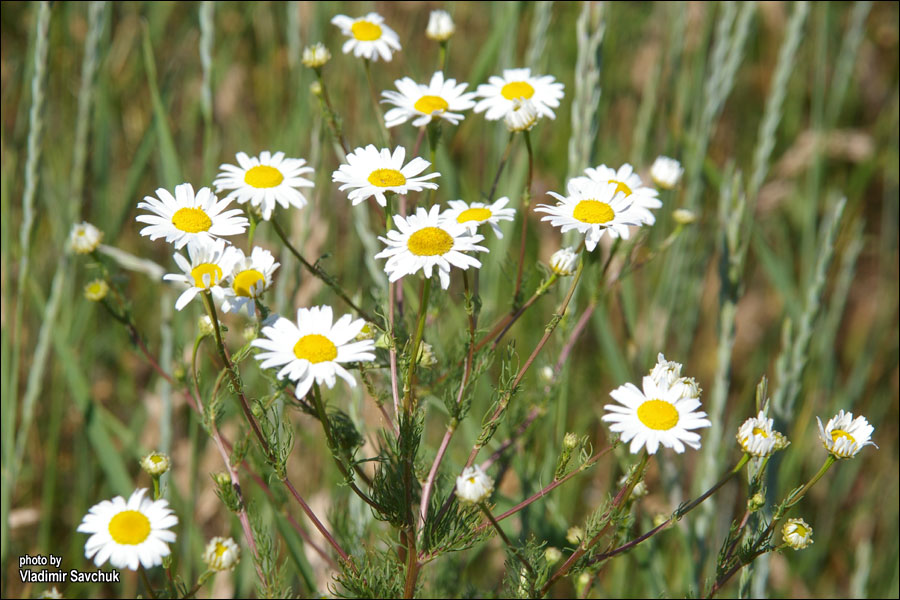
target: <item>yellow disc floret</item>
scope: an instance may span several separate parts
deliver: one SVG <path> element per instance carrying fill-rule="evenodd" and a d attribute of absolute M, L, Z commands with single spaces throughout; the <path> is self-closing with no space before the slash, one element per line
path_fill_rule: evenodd
<path fill-rule="evenodd" d="M 116 543 L 124 545 L 136 545 L 145 541 L 148 537 L 151 531 L 150 521 L 145 515 L 138 511 L 130 510 L 126 510 L 117 514 L 111 519 L 108 527 L 110 535 Z"/>
<path fill-rule="evenodd" d="M 616 184 L 616 193 L 620 192 L 624 193 L 626 197 L 632 194 L 632 189 L 624 182 L 619 180 L 611 179 L 607 182 L 611 184 Z"/>
<path fill-rule="evenodd" d="M 284 179 L 283 174 L 276 168 L 265 165 L 258 165 L 248 170 L 245 175 L 244 180 L 247 184 L 255 188 L 269 188 L 276 187 L 281 184 Z"/>
<path fill-rule="evenodd" d="M 591 199 L 579 201 L 573 212 L 573 217 L 581 222 L 593 224 L 602 224 L 614 220 L 615 214 L 611 207 L 607 203 Z"/>
<path fill-rule="evenodd" d="M 450 251 L 454 243 L 452 236 L 442 229 L 437 227 L 426 227 L 410 235 L 407 244 L 408 248 L 412 254 L 419 256 L 430 256 L 443 255 Z"/>
<path fill-rule="evenodd" d="M 414 109 L 425 114 L 430 114 L 436 111 L 443 111 L 449 108 L 449 103 L 440 96 L 428 95 L 424 95 L 414 103 Z"/>
<path fill-rule="evenodd" d="M 334 360 L 337 356 L 337 349 L 334 343 L 328 337 L 318 334 L 309 334 L 300 338 L 294 346 L 293 350 L 295 355 L 298 359 L 304 359 L 314 364 Z"/>
<path fill-rule="evenodd" d="M 646 401 L 639 406 L 637 410 L 637 415 L 639 419 L 646 427 L 656 430 L 668 430 L 676 426 L 679 421 L 679 414 L 676 408 L 670 403 L 663 400 L 656 399 Z"/>
<path fill-rule="evenodd" d="M 199 288 L 207 288 L 217 284 L 221 279 L 223 275 L 222 269 L 217 265 L 213 263 L 203 263 L 191 269 L 191 274 L 194 280 L 195 286 Z"/>
<path fill-rule="evenodd" d="M 258 283 L 262 282 L 262 288 L 265 288 L 265 278 L 262 273 L 254 269 L 247 269 L 234 276 L 232 287 L 236 295 L 243 297 L 255 297 L 254 290 Z"/>
<path fill-rule="evenodd" d="M 374 23 L 363 20 L 352 23 L 351 30 L 354 37 L 360 41 L 371 41 L 378 40 L 382 34 L 382 30 L 380 26 Z"/>
<path fill-rule="evenodd" d="M 521 99 L 530 99 L 534 93 L 534 89 L 528 82 L 522 81 L 516 81 L 505 84 L 501 90 L 501 95 L 508 100 Z"/>
<path fill-rule="evenodd" d="M 460 213 L 457 218 L 457 223 L 463 223 L 471 221 L 484 221 L 490 218 L 493 215 L 489 209 L 477 207 L 475 208 L 470 208 Z"/>
<path fill-rule="evenodd" d="M 369 175 L 368 179 L 369 183 L 378 187 L 392 187 L 401 186 L 406 183 L 406 177 L 399 171 L 392 169 L 385 169 L 384 168 L 375 170 Z"/>
<path fill-rule="evenodd" d="M 836 429 L 831 431 L 831 435 L 833 442 L 838 442 L 842 438 L 846 438 L 850 440 L 850 442 L 855 444 L 856 442 L 855 438 L 844 430 Z"/>
<path fill-rule="evenodd" d="M 189 233 L 197 233 L 209 230 L 212 224 L 211 218 L 200 208 L 181 208 L 172 215 L 172 224 L 179 230 Z"/>

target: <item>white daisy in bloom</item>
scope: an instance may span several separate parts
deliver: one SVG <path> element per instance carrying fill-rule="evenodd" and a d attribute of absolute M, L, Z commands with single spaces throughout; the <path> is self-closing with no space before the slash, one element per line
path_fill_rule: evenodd
<path fill-rule="evenodd" d="M 569 276 L 574 274 L 576 263 L 578 256 L 571 247 L 564 247 L 554 253 L 550 258 L 549 265 L 552 272 L 559 276 Z"/>
<path fill-rule="evenodd" d="M 423 171 L 429 167 L 431 163 L 417 156 L 404 166 L 406 150 L 401 146 L 396 147 L 393 153 L 387 148 L 379 150 L 371 144 L 363 148 L 358 148 L 347 156 L 347 163 L 340 166 L 333 174 L 333 181 L 343 183 L 338 190 L 352 189 L 347 196 L 355 206 L 373 195 L 382 207 L 386 206 L 386 191 L 404 195 L 412 191 L 421 191 L 425 189 L 438 189 L 438 184 L 427 181 L 440 176 L 437 172 L 419 175 Z"/>
<path fill-rule="evenodd" d="M 249 157 L 245 152 L 239 152 L 236 156 L 239 166 L 228 164 L 220 164 L 220 172 L 214 183 L 217 192 L 230 190 L 225 200 L 236 199 L 240 205 L 250 201 L 252 206 L 258 207 L 264 220 L 270 220 L 276 202 L 284 208 L 291 206 L 302 209 L 307 203 L 307 199 L 297 188 L 313 187 L 314 183 L 300 175 L 313 173 L 313 169 L 307 166 L 304 158 L 285 158 L 284 152 L 276 152 L 273 156 L 269 151 L 264 151 L 257 157 Z"/>
<path fill-rule="evenodd" d="M 143 202 L 138 203 L 138 208 L 149 210 L 155 214 L 144 214 L 136 216 L 136 221 L 150 225 L 140 231 L 141 235 L 149 236 L 152 241 L 163 236 L 167 242 L 173 243 L 176 249 L 182 249 L 185 245 L 211 241 L 220 237 L 242 234 L 250 224 L 240 209 L 224 210 L 231 202 L 230 197 L 219 201 L 209 188 L 201 188 L 195 195 L 193 187 L 188 182 L 175 187 L 175 197 L 162 187 L 156 191 L 159 199 L 146 195 Z"/>
<path fill-rule="evenodd" d="M 740 427 L 737 434 L 737 439 L 744 452 L 756 457 L 766 457 L 778 450 L 785 448 L 790 442 L 780 433 L 773 429 L 773 419 L 766 417 L 763 411 L 759 411 L 757 417 L 752 417 L 746 420 Z"/>
<path fill-rule="evenodd" d="M 243 251 L 236 247 L 232 246 L 226 250 L 226 255 L 223 262 L 225 297 L 222 303 L 222 310 L 237 313 L 245 308 L 251 317 L 256 311 L 255 299 L 261 296 L 271 285 L 274 272 L 280 265 L 269 251 L 260 247 L 254 247 L 249 257 L 244 255 Z"/>
<path fill-rule="evenodd" d="M 233 538 L 215 537 L 208 542 L 203 555 L 203 559 L 211 571 L 220 571 L 233 570 L 239 561 L 240 557 L 240 549 Z"/>
<path fill-rule="evenodd" d="M 456 493 L 459 501 L 465 503 L 478 504 L 488 499 L 493 490 L 493 481 L 477 464 L 464 469 L 463 473 L 456 479 Z"/>
<path fill-rule="evenodd" d="M 659 384 L 650 376 L 645 376 L 642 381 L 643 391 L 629 382 L 612 391 L 609 395 L 620 404 L 605 404 L 604 409 L 609 411 L 602 417 L 603 421 L 611 422 L 610 431 L 621 433 L 622 442 L 630 442 L 630 453 L 637 453 L 643 445 L 650 454 L 655 454 L 661 444 L 681 454 L 687 445 L 695 449 L 700 448 L 700 435 L 691 430 L 712 426 L 705 412 L 695 410 L 701 405 L 698 397 L 682 397 L 677 388 Z"/>
<path fill-rule="evenodd" d="M 461 224 L 467 228 L 470 233 L 475 233 L 480 225 L 489 224 L 498 238 L 503 238 L 499 225 L 499 221 L 514 221 L 515 209 L 511 208 L 504 208 L 510 200 L 506 197 L 502 197 L 490 205 L 479 202 L 466 203 L 462 200 L 454 200 L 448 201 L 449 208 L 440 215 L 442 219 Z"/>
<path fill-rule="evenodd" d="M 69 246 L 72 251 L 79 254 L 88 254 L 94 251 L 100 243 L 104 234 L 93 225 L 87 222 L 73 225 L 69 238 Z"/>
<path fill-rule="evenodd" d="M 810 525 L 805 522 L 802 518 L 790 518 L 784 524 L 782 530 L 783 538 L 786 544 L 795 550 L 799 550 L 804 549 L 813 543 L 812 537 L 813 531 Z"/>
<path fill-rule="evenodd" d="M 874 429 L 862 415 L 854 419 L 852 413 L 840 410 L 838 414 L 829 420 L 824 428 L 820 419 L 817 417 L 819 436 L 828 452 L 837 458 L 849 458 L 855 456 L 865 445 L 873 445 L 877 447 L 870 439 Z"/>
<path fill-rule="evenodd" d="M 601 165 L 595 168 L 585 168 L 585 178 L 589 180 L 604 184 L 615 184 L 617 191 L 624 193 L 625 197 L 632 205 L 632 211 L 637 215 L 641 222 L 652 226 L 655 222 L 655 217 L 651 210 L 660 208 L 663 204 L 658 198 L 658 191 L 650 187 L 644 186 L 640 176 L 636 173 L 631 165 L 626 163 L 617 170 Z"/>
<path fill-rule="evenodd" d="M 344 43 L 342 50 L 345 54 L 353 52 L 354 56 L 376 61 L 380 55 L 386 62 L 391 60 L 393 51 L 400 51 L 401 47 L 397 34 L 385 24 L 383 19 L 378 13 L 370 12 L 366 16 L 355 19 L 344 15 L 338 15 L 332 18 L 331 23 L 339 27 L 344 35 L 351 38 Z"/>
<path fill-rule="evenodd" d="M 178 267 L 182 270 L 182 274 L 165 274 L 163 280 L 174 281 L 187 285 L 188 289 L 183 292 L 176 301 L 175 308 L 180 311 L 199 293 L 209 290 L 215 299 L 222 300 L 226 293 L 219 284 L 223 282 L 224 276 L 223 264 L 226 252 L 224 240 L 219 239 L 211 242 L 188 245 L 189 261 L 179 253 L 175 253 L 173 257 Z"/>
<path fill-rule="evenodd" d="M 251 345 L 265 351 L 255 355 L 262 368 L 281 367 L 277 374 L 278 379 L 287 378 L 295 383 L 295 395 L 299 398 L 304 397 L 315 382 L 333 388 L 338 375 L 352 387 L 356 386 L 355 380 L 340 364 L 375 360 L 373 340 L 354 341 L 366 322 L 362 319 L 354 319 L 347 313 L 334 323 L 332 308 L 328 306 L 319 306 L 308 309 L 302 308 L 297 311 L 297 324 L 281 316 L 270 326 L 263 327 L 261 337 L 252 341 Z"/>
<path fill-rule="evenodd" d="M 675 187 L 681 178 L 683 171 L 680 163 L 675 159 L 661 155 L 656 158 L 651 168 L 650 174 L 651 178 L 658 187 L 669 190 Z"/>
<path fill-rule="evenodd" d="M 434 119 L 439 118 L 456 125 L 465 117 L 459 112 L 470 109 L 475 105 L 473 92 L 465 93 L 468 83 L 457 83 L 455 79 L 444 79 L 443 72 L 439 71 L 432 76 L 429 85 L 419 84 L 409 77 L 405 77 L 394 82 L 399 92 L 390 90 L 382 92 L 383 101 L 396 106 L 384 114 L 386 127 L 391 128 L 413 118 L 412 125 L 418 127 L 428 124 Z"/>
<path fill-rule="evenodd" d="M 505 69 L 502 77 L 491 76 L 488 83 L 479 85 L 476 91 L 477 96 L 483 98 L 476 105 L 474 109 L 477 114 L 486 111 L 485 119 L 498 120 L 503 118 L 513 109 L 515 100 L 530 100 L 538 115 L 555 119 L 555 114 L 551 108 L 557 108 L 564 95 L 562 83 L 556 82 L 554 77 L 549 75 L 539 76 L 532 76 L 529 68 L 521 69 Z"/>
<path fill-rule="evenodd" d="M 170 554 L 169 543 L 175 542 L 176 534 L 168 530 L 179 522 L 165 499 L 154 501 L 144 497 L 147 489 L 137 489 L 126 502 L 121 495 L 92 506 L 77 528 L 78 532 L 91 534 L 85 545 L 85 556 L 99 567 L 107 561 L 115 568 L 137 570 L 139 565 L 149 568 L 162 564 L 162 558 Z"/>
<path fill-rule="evenodd" d="M 442 288 L 447 289 L 449 285 L 449 273 L 452 265 L 465 270 L 471 267 L 480 268 L 481 262 L 464 252 L 488 250 L 476 244 L 484 239 L 480 234 L 470 234 L 465 225 L 444 220 L 440 216 L 440 207 L 434 204 L 429 211 L 421 207 L 417 208 L 416 214 L 405 217 L 398 215 L 393 217 L 397 230 L 390 230 L 385 237 L 378 238 L 388 246 L 385 250 L 375 255 L 375 258 L 388 258 L 384 268 L 392 283 L 421 269 L 427 278 L 431 277 L 433 268 L 437 266 Z"/>
<path fill-rule="evenodd" d="M 535 212 L 548 213 L 541 221 L 549 221 L 554 227 L 560 227 L 562 234 L 573 229 L 585 234 L 585 245 L 588 251 L 593 251 L 605 232 L 612 236 L 628 239 L 629 235 L 628 226 L 637 226 L 641 223 L 638 215 L 631 211 L 631 203 L 622 192 L 618 191 L 616 184 L 610 183 L 601 184 L 585 178 L 574 178 L 568 182 L 567 190 L 569 195 L 565 197 L 553 192 L 547 192 L 560 201 L 554 206 L 541 204 L 535 208 Z"/>

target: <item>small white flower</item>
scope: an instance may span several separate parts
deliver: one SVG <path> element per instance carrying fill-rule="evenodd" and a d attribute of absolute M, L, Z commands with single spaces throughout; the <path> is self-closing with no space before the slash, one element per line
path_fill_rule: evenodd
<path fill-rule="evenodd" d="M 225 254 L 225 244 L 224 240 L 219 239 L 211 242 L 202 242 L 188 245 L 189 262 L 179 253 L 175 253 L 173 257 L 178 267 L 182 270 L 182 274 L 165 274 L 163 279 L 169 281 L 177 281 L 189 287 L 183 292 L 176 301 L 175 308 L 180 311 L 199 293 L 208 289 L 217 300 L 223 300 L 225 292 L 219 284 L 223 282 L 224 276 L 223 265 Z"/>
<path fill-rule="evenodd" d="M 433 10 L 430 14 L 426 30 L 426 36 L 433 41 L 444 42 L 448 40 L 455 33 L 455 26 L 451 16 L 448 12 L 441 10 Z"/>
<path fill-rule="evenodd" d="M 236 156 L 239 166 L 228 164 L 220 164 L 220 172 L 214 183 L 217 191 L 230 190 L 225 200 L 236 199 L 239 204 L 250 202 L 251 206 L 258 208 L 264 220 L 270 220 L 276 203 L 285 208 L 292 206 L 302 209 L 307 203 L 307 199 L 298 188 L 313 187 L 313 182 L 300 175 L 313 174 L 313 169 L 307 166 L 304 158 L 285 158 L 283 151 L 273 154 L 264 150 L 258 157 L 249 157 L 245 152 L 239 152 Z"/>
<path fill-rule="evenodd" d="M 141 235 L 149 236 L 151 240 L 163 237 L 178 249 L 201 242 L 210 242 L 221 237 L 242 234 L 250 224 L 240 209 L 224 210 L 231 202 L 230 197 L 219 201 L 209 188 L 203 187 L 195 194 L 191 184 L 185 183 L 175 187 L 175 197 L 162 187 L 156 191 L 159 199 L 147 195 L 137 208 L 149 210 L 155 214 L 144 214 L 136 216 L 136 221 L 150 225 L 140 231 Z"/>
<path fill-rule="evenodd" d="M 610 430 L 621 434 L 622 442 L 630 442 L 630 453 L 637 453 L 643 446 L 651 454 L 656 454 L 660 444 L 682 454 L 687 445 L 697 450 L 700 446 L 700 435 L 691 430 L 712 426 L 705 412 L 695 410 L 700 407 L 699 397 L 682 397 L 679 388 L 658 383 L 652 376 L 644 376 L 642 383 L 643 390 L 628 382 L 610 393 L 611 397 L 620 404 L 605 404 L 604 409 L 609 411 L 602 417 L 603 421 L 611 422 Z"/>
<path fill-rule="evenodd" d="M 513 102 L 512 106 L 504 117 L 504 121 L 507 127 L 510 132 L 519 132 L 531 130 L 537 122 L 540 116 L 532 100 L 516 98 Z"/>
<path fill-rule="evenodd" d="M 550 258 L 549 265 L 552 272 L 559 276 L 569 276 L 575 273 L 578 256 L 571 247 L 565 247 L 556 251 Z"/>
<path fill-rule="evenodd" d="M 84 289 L 85 298 L 91 301 L 98 302 L 104 299 L 108 293 L 109 289 L 107 282 L 103 279 L 95 279 L 88 283 Z"/>
<path fill-rule="evenodd" d="M 394 82 L 399 92 L 390 90 L 382 92 L 383 101 L 396 106 L 384 114 L 386 127 L 391 128 L 413 118 L 412 125 L 419 128 L 438 118 L 456 125 L 465 117 L 459 112 L 470 109 L 475 105 L 473 92 L 465 93 L 468 83 L 457 83 L 455 79 L 444 79 L 443 72 L 439 71 L 432 76 L 429 85 L 419 84 L 409 77 L 405 77 Z"/>
<path fill-rule="evenodd" d="M 783 435 L 773 429 L 773 419 L 766 417 L 763 411 L 759 411 L 757 417 L 752 417 L 746 420 L 740 427 L 737 434 L 737 441 L 745 452 L 756 457 L 767 457 L 776 451 L 785 448 L 789 443 Z"/>
<path fill-rule="evenodd" d="M 309 68 L 318 69 L 325 65 L 331 58 L 331 54 L 327 48 L 320 42 L 310 46 L 306 47 L 303 52 L 302 59 L 302 63 Z"/>
<path fill-rule="evenodd" d="M 687 209 L 680 208 L 674 210 L 672 214 L 674 220 L 677 224 L 682 225 L 688 225 L 694 223 L 697 219 L 697 215 L 693 212 Z"/>
<path fill-rule="evenodd" d="M 678 160 L 664 156 L 659 156 L 655 159 L 650 172 L 651 178 L 657 186 L 668 190 L 674 188 L 680 180 L 683 173 L 683 169 Z"/>
<path fill-rule="evenodd" d="M 344 35 L 350 38 L 343 44 L 342 51 L 346 54 L 352 52 L 357 57 L 362 57 L 376 62 L 380 55 L 386 62 L 391 60 L 393 51 L 400 51 L 401 47 L 397 34 L 384 23 L 383 17 L 376 13 L 370 11 L 366 16 L 354 19 L 345 15 L 338 15 L 332 18 L 331 23 L 339 27 Z"/>
<path fill-rule="evenodd" d="M 470 267 L 481 268 L 481 262 L 465 253 L 472 251 L 487 252 L 486 248 L 476 245 L 484 239 L 480 234 L 469 234 L 465 225 L 440 219 L 440 205 L 435 205 L 429 210 L 419 207 L 414 215 L 406 217 L 395 215 L 393 219 L 396 230 L 389 231 L 386 237 L 378 237 L 388 247 L 374 257 L 387 259 L 384 269 L 392 283 L 405 276 L 413 274 L 420 270 L 424 272 L 425 277 L 431 278 L 433 269 L 437 267 L 442 288 L 447 289 L 449 285 L 449 276 L 451 265 L 465 270 Z"/>
<path fill-rule="evenodd" d="M 355 379 L 340 364 L 374 360 L 374 343 L 370 340 L 354 341 L 366 322 L 361 319 L 354 320 L 348 313 L 333 323 L 333 312 L 331 306 L 318 306 L 308 309 L 302 308 L 297 311 L 297 324 L 281 316 L 270 326 L 263 327 L 261 337 L 252 341 L 251 345 L 265 351 L 256 355 L 262 369 L 281 367 L 277 374 L 278 379 L 287 378 L 295 383 L 295 396 L 302 399 L 309 391 L 314 382 L 333 388 L 338 375 L 352 387 L 356 386 Z"/>
<path fill-rule="evenodd" d="M 617 192 L 623 192 L 626 199 L 632 206 L 631 210 L 637 216 L 641 223 L 651 225 L 655 224 L 655 217 L 651 210 L 660 208 L 663 204 L 658 198 L 658 191 L 648 186 L 644 186 L 640 176 L 635 173 L 633 167 L 627 163 L 616 170 L 601 164 L 595 168 L 585 168 L 585 178 L 602 184 L 615 184 Z"/>
<path fill-rule="evenodd" d="M 242 250 L 231 245 L 226 251 L 226 256 L 223 262 L 223 270 L 226 277 L 223 285 L 226 289 L 225 298 L 222 304 L 222 309 L 227 312 L 237 313 L 246 308 L 248 314 L 252 316 L 256 310 L 255 299 L 259 298 L 271 285 L 274 272 L 280 265 L 269 251 L 260 247 L 254 247 L 249 257 L 245 256 Z"/>
<path fill-rule="evenodd" d="M 657 385 L 668 388 L 675 384 L 681 377 L 682 364 L 674 361 L 667 361 L 663 353 L 658 353 L 658 362 L 651 370 L 649 375 Z"/>
<path fill-rule="evenodd" d="M 547 192 L 559 200 L 555 206 L 542 204 L 535 207 L 535 212 L 548 213 L 541 220 L 550 222 L 551 226 L 560 227 L 562 234 L 572 229 L 585 234 L 585 246 L 588 251 L 593 251 L 604 234 L 608 232 L 610 236 L 628 239 L 630 234 L 628 226 L 639 226 L 641 222 L 638 215 L 631 211 L 631 203 L 622 192 L 618 191 L 616 185 L 611 183 L 602 184 L 582 177 L 570 180 L 567 186 L 568 196 L 563 196 L 553 192 Z"/>
<path fill-rule="evenodd" d="M 782 527 L 782 533 L 785 543 L 795 550 L 799 550 L 804 549 L 813 543 L 812 537 L 813 531 L 810 525 L 805 522 L 802 518 L 789 518 Z"/>
<path fill-rule="evenodd" d="M 232 538 L 214 537 L 209 542 L 206 547 L 202 558 L 211 571 L 220 571 L 233 570 L 240 559 L 240 548 Z"/>
<path fill-rule="evenodd" d="M 474 109 L 477 114 L 486 111 L 485 119 L 498 120 L 503 118 L 513 109 L 515 100 L 531 100 L 538 115 L 554 119 L 556 114 L 550 109 L 558 107 L 563 96 L 563 84 L 555 81 L 554 76 L 532 76 L 529 68 L 522 69 L 505 69 L 502 77 L 491 76 L 488 83 L 479 85 L 476 94 L 483 99 L 478 102 Z"/>
<path fill-rule="evenodd" d="M 141 459 L 140 464 L 143 470 L 149 474 L 156 477 L 160 476 L 169 470 L 171 462 L 169 456 L 165 454 L 157 452 L 152 452 Z"/>
<path fill-rule="evenodd" d="M 104 234 L 93 225 L 87 222 L 73 225 L 69 238 L 69 246 L 73 252 L 80 254 L 88 254 L 94 251 L 100 243 Z"/>
<path fill-rule="evenodd" d="M 489 205 L 479 202 L 466 203 L 462 200 L 454 200 L 448 201 L 449 208 L 441 214 L 441 218 L 465 226 L 470 233 L 475 233 L 480 225 L 489 224 L 497 237 L 502 238 L 503 236 L 499 226 L 499 221 L 514 221 L 515 209 L 511 208 L 503 208 L 509 203 L 509 198 L 503 197 Z"/>
<path fill-rule="evenodd" d="M 373 195 L 381 206 L 386 206 L 386 191 L 404 195 L 412 191 L 421 191 L 425 189 L 438 189 L 438 184 L 427 181 L 440 176 L 438 172 L 418 175 L 432 164 L 418 156 L 403 166 L 406 150 L 401 146 L 396 147 L 393 153 L 387 148 L 379 150 L 371 144 L 363 148 L 358 148 L 347 155 L 347 163 L 340 165 L 339 169 L 333 172 L 332 181 L 343 183 L 338 190 L 352 189 L 347 196 L 355 206 Z"/>
<path fill-rule="evenodd" d="M 874 427 L 868 423 L 865 417 L 859 416 L 854 419 L 852 413 L 840 410 L 838 414 L 829 420 L 824 428 L 820 419 L 817 417 L 819 436 L 828 452 L 837 458 L 849 458 L 855 456 L 864 446 L 869 445 L 877 446 L 871 440 L 871 435 L 874 431 Z"/>
<path fill-rule="evenodd" d="M 456 493 L 460 503 L 478 504 L 488 499 L 493 491 L 493 480 L 477 465 L 466 467 L 456 481 Z"/>
<path fill-rule="evenodd" d="M 162 564 L 162 558 L 170 554 L 169 543 L 175 542 L 176 534 L 168 529 L 178 524 L 178 520 L 165 499 L 154 501 L 144 497 L 147 489 L 137 489 L 126 502 L 121 495 L 92 506 L 77 528 L 78 532 L 91 534 L 85 545 L 85 556 L 99 567 L 107 561 L 115 568 L 137 570 L 139 565 L 149 568 Z"/>

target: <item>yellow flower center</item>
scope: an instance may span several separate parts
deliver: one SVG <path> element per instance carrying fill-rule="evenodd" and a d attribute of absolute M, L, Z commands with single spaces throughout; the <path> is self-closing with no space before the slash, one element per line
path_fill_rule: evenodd
<path fill-rule="evenodd" d="M 679 415 L 677 409 L 670 403 L 663 400 L 655 399 L 646 401 L 639 406 L 637 411 L 637 415 L 640 421 L 646 426 L 651 429 L 658 430 L 668 430 L 676 426 L 679 421 Z"/>
<path fill-rule="evenodd" d="M 281 184 L 284 179 L 283 174 L 276 168 L 265 165 L 258 165 L 248 170 L 245 175 L 244 179 L 247 184 L 255 188 L 269 188 L 276 187 Z"/>
<path fill-rule="evenodd" d="M 368 181 L 373 185 L 380 187 L 390 187 L 401 186 L 406 183 L 406 177 L 399 171 L 392 169 L 377 169 L 372 172 L 368 178 Z"/>
<path fill-rule="evenodd" d="M 458 214 L 460 215 L 456 218 L 458 223 L 462 223 L 472 221 L 484 221 L 488 219 L 493 215 L 489 208 L 470 208 Z"/>
<path fill-rule="evenodd" d="M 765 438 L 768 438 L 768 435 L 764 429 L 758 427 L 754 427 L 752 431 L 753 436 L 754 435 L 761 435 Z"/>
<path fill-rule="evenodd" d="M 94 281 L 88 284 L 87 289 L 87 293 L 91 295 L 95 295 L 96 296 L 102 293 L 105 282 L 97 280 L 99 281 Z"/>
<path fill-rule="evenodd" d="M 304 359 L 314 364 L 334 360 L 337 356 L 337 349 L 334 343 L 328 338 L 319 334 L 309 334 L 300 338 L 293 348 L 295 356 L 299 359 Z"/>
<path fill-rule="evenodd" d="M 620 192 L 624 193 L 626 197 L 632 194 L 632 190 L 625 182 L 613 179 L 611 179 L 607 182 L 611 184 L 616 184 L 616 193 Z"/>
<path fill-rule="evenodd" d="M 232 286 L 234 291 L 238 296 L 247 297 L 254 297 L 253 289 L 258 282 L 262 282 L 262 287 L 265 288 L 265 278 L 263 274 L 254 269 L 247 269 L 237 274 L 234 278 Z"/>
<path fill-rule="evenodd" d="M 414 109 L 425 114 L 430 114 L 436 111 L 443 111 L 449 108 L 449 103 L 440 96 L 428 95 L 424 95 L 414 103 Z"/>
<path fill-rule="evenodd" d="M 474 484 L 475 482 L 475 478 L 474 476 L 470 476 L 468 479 L 468 481 L 470 484 Z"/>
<path fill-rule="evenodd" d="M 149 460 L 155 464 L 158 464 L 162 462 L 163 462 L 163 458 L 161 456 L 157 455 L 151 455 Z"/>
<path fill-rule="evenodd" d="M 215 549 L 215 557 L 220 558 L 228 551 L 228 547 L 221 543 L 217 543 Z"/>
<path fill-rule="evenodd" d="M 808 533 L 808 529 L 799 523 L 794 523 L 793 526 L 794 529 L 792 533 L 801 537 L 805 537 Z"/>
<path fill-rule="evenodd" d="M 204 289 L 217 284 L 221 280 L 223 273 L 221 268 L 217 265 L 213 263 L 203 263 L 193 268 L 191 272 L 196 287 Z M 208 283 L 204 280 L 208 275 Z"/>
<path fill-rule="evenodd" d="M 410 235 L 407 243 L 408 249 L 414 254 L 418 256 L 431 256 L 442 255 L 450 251 L 453 246 L 454 240 L 447 232 L 440 228 L 436 227 L 426 227 Z"/>
<path fill-rule="evenodd" d="M 136 545 L 142 543 L 148 538 L 151 531 L 150 521 L 145 515 L 138 511 L 130 510 L 126 510 L 115 515 L 110 521 L 108 528 L 112 539 L 119 544 L 126 545 Z"/>
<path fill-rule="evenodd" d="M 607 203 L 596 200 L 589 199 L 580 201 L 576 206 L 573 212 L 573 217 L 581 222 L 593 224 L 601 224 L 606 223 L 614 219 L 615 214 L 611 207 Z"/>
<path fill-rule="evenodd" d="M 534 88 L 528 83 L 524 81 L 516 81 L 505 84 L 501 90 L 501 95 L 508 100 L 521 99 L 530 99 L 534 93 Z"/>
<path fill-rule="evenodd" d="M 382 34 L 382 30 L 380 26 L 374 23 L 362 20 L 353 23 L 351 27 L 352 33 L 355 38 L 360 41 L 371 41 L 378 40 Z"/>
<path fill-rule="evenodd" d="M 856 442 L 855 438 L 845 431 L 839 429 L 835 429 L 831 431 L 832 440 L 836 443 L 841 438 L 846 438 L 850 440 L 854 445 Z"/>
<path fill-rule="evenodd" d="M 197 233 L 209 230 L 212 224 L 211 218 L 200 208 L 182 208 L 175 212 L 172 218 L 172 223 L 178 229 L 190 233 Z"/>

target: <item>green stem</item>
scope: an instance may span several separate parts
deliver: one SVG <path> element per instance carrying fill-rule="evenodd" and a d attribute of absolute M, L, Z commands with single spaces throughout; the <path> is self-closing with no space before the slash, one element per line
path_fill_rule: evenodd
<path fill-rule="evenodd" d="M 147 574 L 143 566 L 144 565 L 139 565 L 139 572 L 144 585 L 146 589 L 148 594 L 152 600 L 156 600 L 157 597 L 151 585 Z"/>
<path fill-rule="evenodd" d="M 425 277 L 423 281 L 417 325 L 410 356 L 407 376 L 404 405 L 404 409 L 408 415 L 412 415 L 413 401 L 414 394 L 413 394 L 415 371 L 418 360 L 419 348 L 422 340 L 431 288 L 431 278 Z"/>
<path fill-rule="evenodd" d="M 523 273 L 525 248 L 526 248 L 527 221 L 528 211 L 530 206 L 531 190 L 533 179 L 534 163 L 533 150 L 530 138 L 530 134 L 527 130 L 523 132 L 527 150 L 528 160 L 528 171 L 526 184 L 523 192 L 521 208 L 522 221 L 520 237 L 520 244 L 515 291 L 513 295 L 514 303 L 517 304 L 520 296 Z"/>
<path fill-rule="evenodd" d="M 532 577 L 533 578 L 536 576 L 532 566 L 530 564 L 520 553 L 518 549 L 513 545 L 502 529 L 497 521 L 492 514 L 487 506 L 482 501 L 479 506 L 498 534 L 509 549 L 523 565 Z"/>
<path fill-rule="evenodd" d="M 371 72 L 371 61 L 368 59 L 364 59 L 364 63 L 365 71 L 376 120 L 378 121 L 380 130 L 382 137 L 382 146 L 387 147 L 390 143 L 390 132 L 386 126 L 381 108 L 378 99 L 376 90 Z"/>

